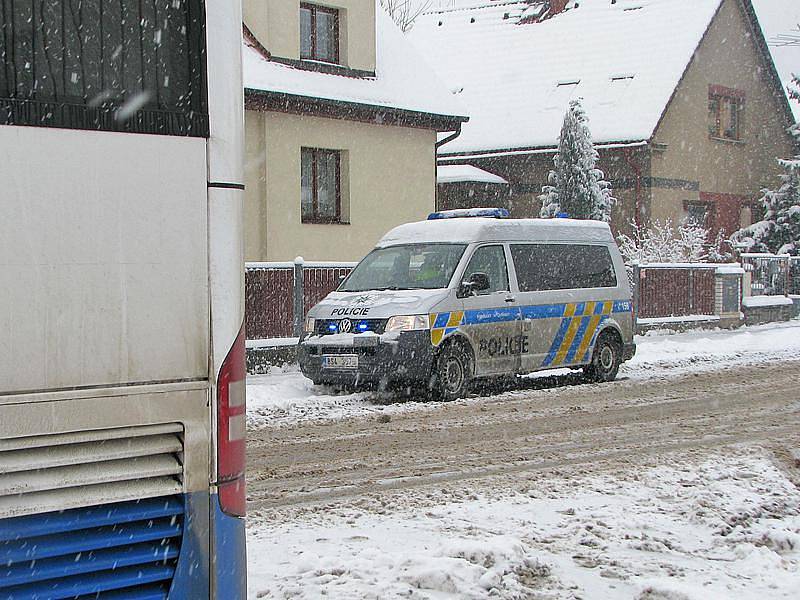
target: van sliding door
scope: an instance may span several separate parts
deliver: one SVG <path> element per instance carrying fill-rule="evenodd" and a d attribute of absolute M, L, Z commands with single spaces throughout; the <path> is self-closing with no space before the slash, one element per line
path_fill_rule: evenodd
<path fill-rule="evenodd" d="M 463 299 L 464 313 L 464 329 L 472 344 L 476 359 L 476 375 L 481 376 L 517 373 L 519 366 L 519 360 L 524 344 L 520 338 L 519 325 L 519 310 L 510 287 L 505 249 L 501 244 L 480 246 L 474 251 L 461 280 L 467 282 L 477 274 L 484 274 L 488 279 L 489 285 L 488 289 L 475 291 Z"/>

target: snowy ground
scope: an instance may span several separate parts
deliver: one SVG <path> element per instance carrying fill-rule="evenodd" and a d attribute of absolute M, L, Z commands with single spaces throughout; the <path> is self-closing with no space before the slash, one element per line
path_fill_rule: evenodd
<path fill-rule="evenodd" d="M 638 339 L 638 354 L 621 372 L 627 383 L 572 387 L 580 380 L 570 375 L 526 383 L 528 387 L 491 398 L 472 397 L 456 403 L 434 404 L 363 394 L 335 394 L 312 386 L 295 370 L 248 379 L 248 424 L 252 429 L 249 473 L 256 507 L 248 516 L 249 598 L 257 598 L 576 599 L 689 600 L 799 598 L 800 594 L 800 433 L 797 423 L 797 359 L 800 355 L 800 321 L 735 330 L 650 335 Z M 380 485 L 387 473 L 420 481 L 406 487 Z M 437 477 L 461 466 L 469 473 L 466 478 Z M 528 469 L 525 461 L 556 461 L 544 469 Z M 565 444 L 571 454 L 561 461 L 552 453 Z M 315 500 L 313 492 L 330 488 L 335 494 Z M 578 412 L 561 415 L 564 403 Z M 762 372 L 771 384 L 756 383 Z M 739 389 L 731 379 L 746 377 Z"/>
<path fill-rule="evenodd" d="M 643 337 L 637 337 L 637 353 L 633 360 L 623 365 L 619 377 L 640 380 L 677 376 L 692 372 L 713 370 L 723 367 L 774 361 L 800 356 L 800 320 L 792 322 L 742 328 L 734 331 L 718 330 L 673 334 L 669 332 L 652 332 Z M 247 389 L 248 407 L 247 418 L 249 428 L 273 427 L 308 421 L 323 421 L 381 413 L 389 415 L 410 410 L 435 410 L 436 406 L 411 399 L 367 393 L 336 393 L 328 388 L 316 387 L 295 368 L 277 369 L 267 375 L 248 377 Z M 575 378 L 565 374 L 569 371 L 561 370 L 561 378 L 549 379 L 545 384 L 554 385 L 575 383 Z M 552 372 L 536 375 L 552 378 Z M 542 385 L 532 381 L 528 385 Z M 470 399 L 460 401 L 468 403 Z"/>
<path fill-rule="evenodd" d="M 800 498 L 796 468 L 798 453 L 782 463 L 764 450 L 743 449 L 725 454 L 665 456 L 642 465 L 628 465 L 607 473 L 567 470 L 508 478 L 503 482 L 479 482 L 370 496 L 324 507 L 275 509 L 248 517 L 249 591 L 250 598 L 439 599 L 484 598 L 545 599 L 557 598 L 675 600 L 797 598 L 800 593 Z"/>

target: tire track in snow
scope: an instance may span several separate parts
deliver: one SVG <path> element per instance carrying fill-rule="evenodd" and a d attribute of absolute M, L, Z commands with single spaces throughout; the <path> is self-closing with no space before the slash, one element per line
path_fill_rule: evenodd
<path fill-rule="evenodd" d="M 610 384 L 509 392 L 499 396 L 394 415 L 389 423 L 378 423 L 374 417 L 362 417 L 324 424 L 303 424 L 277 429 L 262 429 L 249 434 L 249 497 L 251 510 L 303 503 L 312 504 L 388 490 L 434 485 L 449 481 L 474 479 L 581 464 L 606 464 L 685 449 L 720 447 L 735 444 L 762 444 L 796 435 L 800 429 L 800 361 L 704 372 L 661 380 L 628 380 Z"/>

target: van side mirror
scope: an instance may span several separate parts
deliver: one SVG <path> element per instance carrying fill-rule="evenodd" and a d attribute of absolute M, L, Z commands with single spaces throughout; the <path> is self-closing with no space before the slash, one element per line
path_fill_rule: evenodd
<path fill-rule="evenodd" d="M 468 280 L 462 282 L 459 288 L 458 297 L 468 297 L 478 292 L 490 289 L 490 279 L 486 273 L 476 272 L 471 275 Z"/>

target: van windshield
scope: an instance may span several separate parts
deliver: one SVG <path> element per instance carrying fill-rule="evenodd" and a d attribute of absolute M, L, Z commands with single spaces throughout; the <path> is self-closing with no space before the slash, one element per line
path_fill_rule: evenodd
<path fill-rule="evenodd" d="M 355 292 L 377 290 L 437 289 L 447 287 L 467 245 L 461 244 L 435 243 L 437 244 L 407 244 L 375 249 L 360 262 L 337 290 Z"/>

